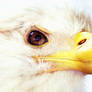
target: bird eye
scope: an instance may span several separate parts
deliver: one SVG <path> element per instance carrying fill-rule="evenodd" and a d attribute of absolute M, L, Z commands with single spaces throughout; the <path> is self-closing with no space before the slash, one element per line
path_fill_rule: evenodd
<path fill-rule="evenodd" d="M 79 45 L 81 45 L 86 42 L 87 39 L 85 39 L 81 40 L 78 44 Z"/>
<path fill-rule="evenodd" d="M 28 35 L 27 40 L 29 44 L 37 46 L 40 46 L 46 43 L 47 41 L 48 43 L 48 40 L 46 36 L 41 32 L 37 30 L 32 30 Z"/>

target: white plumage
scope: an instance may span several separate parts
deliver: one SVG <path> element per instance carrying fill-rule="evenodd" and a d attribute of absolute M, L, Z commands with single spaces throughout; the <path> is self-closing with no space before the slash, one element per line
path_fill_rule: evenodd
<path fill-rule="evenodd" d="M 87 0 L 29 0 L 21 1 L 15 0 L 17 1 L 7 0 L 8 1 L 2 0 L 4 1 L 0 1 L 0 92 L 83 92 L 85 91 L 84 87 L 84 81 L 83 83 L 84 78 L 84 74 L 80 72 L 76 71 L 59 71 L 52 73 L 44 73 L 40 74 L 41 71 L 49 69 L 51 67 L 48 63 L 44 63 L 40 61 L 38 65 L 32 57 L 33 56 L 46 56 L 59 51 L 62 50 L 64 51 L 73 49 L 72 48 L 73 40 L 74 35 L 78 32 L 82 31 L 83 30 L 91 31 L 92 25 L 91 20 L 92 14 L 91 12 L 92 8 L 91 4 L 92 2 L 91 0 L 85 1 Z M 25 36 L 31 28 L 31 27 L 35 25 L 38 25 L 42 27 L 47 29 L 50 33 L 49 37 L 48 35 L 49 42 L 48 44 L 42 47 L 35 47 L 26 43 L 25 40 Z M 71 45 L 69 45 L 71 41 L 72 41 Z"/>

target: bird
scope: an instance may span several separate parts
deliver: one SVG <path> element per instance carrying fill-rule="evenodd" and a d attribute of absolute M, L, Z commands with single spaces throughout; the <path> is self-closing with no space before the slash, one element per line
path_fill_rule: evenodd
<path fill-rule="evenodd" d="M 92 1 L 90 0 L 35 0 L 6 0 L 8 1 L 2 0 L 4 1 L 0 1 L 0 56 L 0 92 L 85 92 L 85 90 L 84 77 L 89 74 L 92 74 L 92 32 L 91 34 L 92 28 L 92 12 L 91 14 L 92 6 Z"/>

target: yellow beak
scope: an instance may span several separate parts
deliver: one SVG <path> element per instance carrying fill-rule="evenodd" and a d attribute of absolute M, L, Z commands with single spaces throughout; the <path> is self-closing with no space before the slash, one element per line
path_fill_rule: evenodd
<path fill-rule="evenodd" d="M 75 38 L 75 42 L 74 47 L 71 51 L 61 51 L 57 53 L 51 55 L 45 56 L 41 56 L 35 57 L 36 60 L 40 59 L 41 61 L 50 63 L 51 67 L 50 69 L 46 70 L 46 72 L 62 71 L 63 70 L 74 70 L 89 74 L 92 74 L 92 42 L 91 37 L 92 39 L 92 34 L 87 32 L 81 32 L 77 34 L 76 34 Z"/>

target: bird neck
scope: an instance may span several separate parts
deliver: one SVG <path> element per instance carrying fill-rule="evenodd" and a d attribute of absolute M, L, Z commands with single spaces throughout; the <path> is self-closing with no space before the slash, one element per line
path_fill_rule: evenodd
<path fill-rule="evenodd" d="M 39 79 L 37 83 L 41 86 L 39 86 L 34 88 L 32 92 L 48 92 L 46 91 L 51 92 L 84 92 L 82 88 L 83 88 L 83 81 L 84 75 L 82 73 L 75 71 L 60 71 L 62 72 L 57 72 L 53 73 L 49 74 L 51 73 L 47 74 L 45 74 L 38 76 L 37 80 L 38 79 Z"/>

